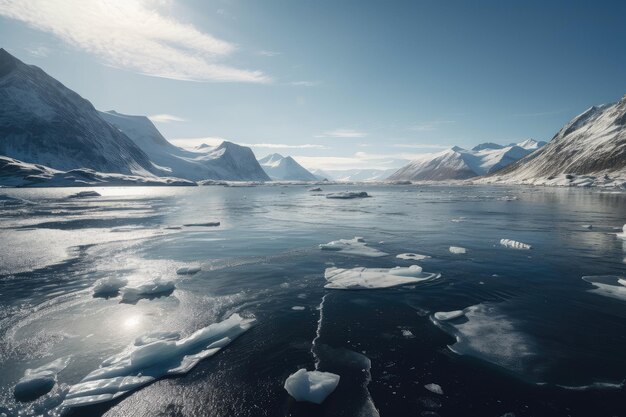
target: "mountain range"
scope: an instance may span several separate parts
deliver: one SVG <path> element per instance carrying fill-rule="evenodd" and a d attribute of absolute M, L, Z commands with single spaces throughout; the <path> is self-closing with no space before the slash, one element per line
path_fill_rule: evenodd
<path fill-rule="evenodd" d="M 290 156 L 285 157 L 277 153 L 268 155 L 258 161 L 263 169 L 272 180 L 308 181 L 318 181 L 317 177 L 299 164 Z"/>

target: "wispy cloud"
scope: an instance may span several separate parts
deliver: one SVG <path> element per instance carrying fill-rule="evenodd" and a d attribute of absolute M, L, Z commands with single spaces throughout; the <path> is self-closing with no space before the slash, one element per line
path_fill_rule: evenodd
<path fill-rule="evenodd" d="M 449 120 L 435 120 L 431 121 L 423 122 L 409 126 L 407 130 L 418 131 L 432 131 L 437 130 L 443 126 L 446 125 L 455 123 L 455 121 Z"/>
<path fill-rule="evenodd" d="M 246 146 L 258 148 L 283 149 L 328 149 L 327 147 L 322 145 L 316 144 L 306 144 L 292 145 L 286 144 L 264 143 L 241 143 L 241 145 Z"/>
<path fill-rule="evenodd" d="M 367 136 L 366 132 L 359 131 L 352 129 L 334 129 L 336 130 L 327 131 L 315 136 L 316 137 L 340 138 L 361 138 Z"/>
<path fill-rule="evenodd" d="M 257 52 L 257 55 L 267 57 L 272 57 L 276 56 L 281 55 L 281 53 L 276 51 L 266 50 L 261 50 Z"/>
<path fill-rule="evenodd" d="M 31 55 L 36 57 L 41 58 L 49 56 L 52 51 L 51 50 L 51 49 L 44 46 L 39 46 L 35 47 L 27 48 L 26 51 Z"/>
<path fill-rule="evenodd" d="M 54 35 L 70 45 L 94 55 L 107 65 L 147 75 L 182 80 L 240 82 L 270 82 L 270 78 L 262 72 L 243 69 L 219 63 L 220 60 L 236 51 L 236 45 L 203 32 L 193 26 L 163 15 L 156 9 L 160 2 L 149 0 L 0 0 L 0 16 L 22 21 L 34 28 Z"/>
<path fill-rule="evenodd" d="M 421 144 L 415 143 L 417 144 L 394 144 L 391 146 L 398 148 L 423 149 L 446 149 L 451 147 L 452 145 L 430 144 Z"/>
<path fill-rule="evenodd" d="M 321 84 L 319 81 L 293 81 L 288 84 L 292 86 L 308 87 L 312 87 Z"/>
<path fill-rule="evenodd" d="M 168 114 L 154 114 L 156 115 L 152 115 L 148 116 L 149 119 L 154 122 L 159 123 L 182 122 L 186 121 L 186 119 L 174 115 Z"/>

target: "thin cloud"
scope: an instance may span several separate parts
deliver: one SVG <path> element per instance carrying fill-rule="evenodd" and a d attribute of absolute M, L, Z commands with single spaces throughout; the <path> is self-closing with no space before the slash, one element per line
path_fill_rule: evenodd
<path fill-rule="evenodd" d="M 417 131 L 431 131 L 438 130 L 441 126 L 455 123 L 455 121 L 449 120 L 436 120 L 432 121 L 429 121 L 416 124 L 408 127 L 408 130 Z"/>
<path fill-rule="evenodd" d="M 321 83 L 318 81 L 293 81 L 295 82 L 290 82 L 289 85 L 294 86 L 307 87 L 311 87 L 319 85 Z"/>
<path fill-rule="evenodd" d="M 260 148 L 281 149 L 329 149 L 323 145 L 313 144 L 309 144 L 291 145 L 285 144 L 263 143 L 241 143 L 240 145 L 244 146 Z"/>
<path fill-rule="evenodd" d="M 446 149 L 451 147 L 452 145 L 429 144 L 428 144 L 394 144 L 391 146 L 399 148 L 420 149 Z"/>
<path fill-rule="evenodd" d="M 220 59 L 232 54 L 236 49 L 235 45 L 198 30 L 193 26 L 162 15 L 155 8 L 156 2 L 137 0 L 114 1 L 110 0 L 0 0 L 0 16 L 24 22 L 34 28 L 54 35 L 71 46 L 87 52 L 97 57 L 106 65 L 151 76 L 181 80 L 198 81 L 247 82 L 264 83 L 272 80 L 262 72 L 242 69 L 218 63 Z"/>
<path fill-rule="evenodd" d="M 279 52 L 268 50 L 261 50 L 257 52 L 257 55 L 267 57 L 272 57 L 277 56 L 282 54 Z"/>
<path fill-rule="evenodd" d="M 154 114 L 156 115 L 151 115 L 147 117 L 153 122 L 160 123 L 180 122 L 183 122 L 187 120 L 174 115 L 168 114 Z"/>
<path fill-rule="evenodd" d="M 361 138 L 367 136 L 366 132 L 359 131 L 352 129 L 334 129 L 336 130 L 327 131 L 314 137 L 343 138 Z"/>

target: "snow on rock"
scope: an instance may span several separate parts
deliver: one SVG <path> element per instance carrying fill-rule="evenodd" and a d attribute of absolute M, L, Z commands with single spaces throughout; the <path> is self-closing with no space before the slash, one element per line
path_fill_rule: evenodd
<path fill-rule="evenodd" d="M 326 195 L 326 198 L 331 199 L 349 199 L 366 198 L 371 197 L 367 192 L 361 191 L 363 192 L 345 192 L 331 193 Z"/>
<path fill-rule="evenodd" d="M 314 371 L 308 371 L 305 369 L 300 369 L 289 376 L 285 382 L 284 387 L 287 392 L 297 401 L 305 401 L 320 404 L 334 391 L 338 384 L 340 379 L 339 375 L 328 372 Z"/>
<path fill-rule="evenodd" d="M 501 239 L 500 242 L 501 245 L 508 248 L 524 250 L 528 250 L 532 249 L 532 246 L 521 242 L 509 239 Z"/>
<path fill-rule="evenodd" d="M 272 180 L 312 181 L 318 181 L 317 177 L 303 167 L 290 156 L 285 157 L 279 154 L 275 153 L 262 158 L 258 161 L 265 172 Z"/>
<path fill-rule="evenodd" d="M 54 360 L 54 361 L 35 369 L 27 369 L 24 375 L 14 387 L 14 394 L 16 399 L 20 401 L 31 401 L 36 399 L 43 395 L 47 394 L 54 386 L 57 380 L 57 374 L 65 368 L 70 361 L 70 357 L 65 357 Z"/>
<path fill-rule="evenodd" d="M 626 300 L 626 278 L 617 276 L 607 275 L 600 276 L 584 276 L 581 278 L 589 283 L 594 287 L 591 291 L 597 294 L 618 299 Z"/>
<path fill-rule="evenodd" d="M 125 302 L 132 303 L 137 301 L 142 298 L 150 298 L 169 295 L 173 292 L 176 287 L 174 282 L 170 280 L 166 280 L 159 278 L 145 282 L 133 287 L 124 287 L 122 290 L 122 301 Z"/>
<path fill-rule="evenodd" d="M 430 257 L 431 256 L 412 253 L 404 253 L 396 255 L 396 258 L 406 260 L 414 260 L 412 261 L 420 260 L 429 259 Z"/>
<path fill-rule="evenodd" d="M 449 249 L 450 253 L 457 254 L 464 254 L 468 251 L 465 248 L 461 247 L 454 246 L 450 246 Z"/>
<path fill-rule="evenodd" d="M 443 395 L 444 394 L 443 390 L 440 385 L 434 383 L 431 383 L 424 385 L 424 388 L 431 392 L 439 395 Z"/>
<path fill-rule="evenodd" d="M 324 288 L 333 289 L 373 289 L 386 288 L 415 283 L 439 278 L 441 274 L 423 272 L 421 267 L 417 265 L 412 265 L 408 267 L 380 268 L 370 268 L 360 267 L 349 269 L 345 269 L 332 267 L 325 270 L 325 278 L 327 282 Z"/>
<path fill-rule="evenodd" d="M 388 254 L 374 248 L 368 247 L 366 241 L 361 237 L 355 237 L 352 239 L 342 239 L 319 245 L 319 249 L 327 251 L 335 251 L 347 254 L 371 257 L 376 257 L 387 256 Z"/>
<path fill-rule="evenodd" d="M 77 193 L 68 196 L 68 198 L 79 198 L 98 197 L 102 195 L 95 191 L 82 191 Z"/>
<path fill-rule="evenodd" d="M 616 235 L 618 238 L 625 239 L 626 241 L 626 224 L 625 224 L 622 229 L 622 231 L 621 233 L 617 233 Z"/>
<path fill-rule="evenodd" d="M 91 372 L 78 383 L 70 387 L 62 405 L 69 408 L 88 405 L 110 401 L 152 382 L 161 377 L 187 373 L 202 360 L 215 354 L 251 327 L 255 320 L 243 318 L 237 314 L 233 314 L 227 319 L 198 330 L 189 336 L 181 339 L 171 333 L 158 334 L 154 333 L 148 337 L 127 347 L 124 351 L 103 361 L 98 369 Z"/>
<path fill-rule="evenodd" d="M 465 311 L 461 310 L 453 310 L 455 311 L 443 312 L 438 312 L 434 313 L 434 318 L 439 321 L 446 321 L 455 319 L 463 316 Z"/>
<path fill-rule="evenodd" d="M 93 293 L 94 297 L 104 297 L 112 295 L 116 295 L 120 290 L 128 284 L 128 279 L 121 277 L 112 276 L 99 279 L 94 283 L 93 288 Z"/>
<path fill-rule="evenodd" d="M 182 267 L 177 269 L 176 273 L 179 275 L 192 275 L 197 273 L 201 271 L 201 267 L 195 266 L 190 266 L 186 267 Z"/>

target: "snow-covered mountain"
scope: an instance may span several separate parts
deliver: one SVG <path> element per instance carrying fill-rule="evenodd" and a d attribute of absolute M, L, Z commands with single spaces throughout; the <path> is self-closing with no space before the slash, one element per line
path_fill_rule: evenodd
<path fill-rule="evenodd" d="M 353 182 L 381 181 L 386 179 L 398 169 L 357 169 L 335 170 L 318 170 L 310 170 L 320 180 L 326 179 L 330 181 Z"/>
<path fill-rule="evenodd" d="M 478 145 L 469 151 L 459 147 L 454 147 L 439 153 L 426 154 L 410 163 L 387 178 L 391 180 L 430 180 L 434 181 L 467 179 L 495 172 L 532 153 L 546 142 L 538 142 L 531 139 L 519 143 L 506 146 L 491 143 L 486 143 Z"/>
<path fill-rule="evenodd" d="M 25 64 L 4 50 L 0 48 L 0 154 L 22 161 L 44 165 L 55 169 L 67 171 L 72 169 L 85 168 L 103 172 L 141 175 L 164 174 L 151 163 L 147 155 L 125 135 L 103 120 L 91 103 L 69 89 L 37 67 Z"/>
<path fill-rule="evenodd" d="M 259 160 L 259 162 L 263 169 L 272 180 L 310 181 L 315 181 L 319 179 L 299 164 L 290 156 L 285 157 L 277 153 L 267 155 L 267 156 Z"/>
<path fill-rule="evenodd" d="M 626 181 L 626 95 L 619 102 L 592 107 L 574 118 L 561 129 L 545 147 L 497 173 L 486 178 L 486 180 L 514 183 L 544 183 L 549 184 L 558 177 L 568 180 L 574 180 L 574 176 L 581 175 L 596 177 L 603 177 L 603 181 L 608 180 L 612 177 L 620 177 Z"/>
<path fill-rule="evenodd" d="M 150 160 L 169 176 L 183 178 L 196 181 L 205 179 L 255 181 L 266 181 L 270 179 L 257 161 L 251 149 L 226 141 L 214 148 L 204 144 L 195 151 L 186 150 L 175 146 L 166 140 L 150 120 L 144 116 L 125 115 L 114 111 L 100 112 L 101 118 L 117 128 L 127 136 L 142 150 L 147 154 Z"/>

